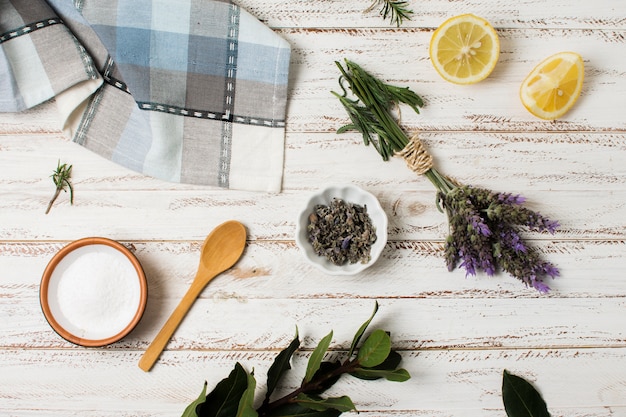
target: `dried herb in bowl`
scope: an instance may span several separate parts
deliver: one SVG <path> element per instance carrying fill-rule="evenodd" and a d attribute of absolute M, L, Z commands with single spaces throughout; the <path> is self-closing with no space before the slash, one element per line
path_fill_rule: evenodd
<path fill-rule="evenodd" d="M 370 253 L 372 245 L 376 240 L 376 230 L 367 212 L 367 206 L 350 203 L 335 197 L 328 205 L 319 204 L 314 207 L 313 211 L 309 216 L 309 223 L 307 227 L 308 238 L 318 256 L 324 256 L 335 265 L 342 265 L 346 263 L 368 263 L 371 258 Z"/>

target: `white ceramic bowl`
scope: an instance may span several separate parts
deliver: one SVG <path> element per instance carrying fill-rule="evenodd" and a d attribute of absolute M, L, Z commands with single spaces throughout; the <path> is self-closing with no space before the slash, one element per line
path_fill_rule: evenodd
<path fill-rule="evenodd" d="M 354 185 L 340 185 L 326 187 L 310 197 L 299 214 L 296 225 L 296 234 L 295 239 L 297 244 L 307 261 L 324 272 L 331 275 L 354 275 L 364 270 L 376 262 L 383 250 L 387 241 L 387 235 L 388 219 L 379 202 L 374 195 Z M 317 255 L 308 239 L 307 227 L 309 223 L 309 216 L 317 204 L 329 205 L 334 198 L 341 199 L 347 203 L 357 204 L 363 206 L 367 206 L 367 212 L 375 228 L 377 238 L 371 248 L 371 260 L 366 263 L 346 263 L 342 265 L 335 265 L 324 256 Z"/>
<path fill-rule="evenodd" d="M 118 341 L 129 333 L 140 321 L 147 303 L 147 284 L 144 272 L 137 258 L 124 246 L 116 241 L 99 237 L 90 237 L 71 242 L 54 255 L 45 269 L 40 286 L 40 303 L 46 320 L 59 335 L 70 342 L 83 346 L 94 347 L 107 345 Z"/>

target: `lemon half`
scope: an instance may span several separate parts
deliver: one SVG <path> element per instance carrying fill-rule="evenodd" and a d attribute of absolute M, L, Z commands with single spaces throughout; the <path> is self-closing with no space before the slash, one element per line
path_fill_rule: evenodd
<path fill-rule="evenodd" d="M 447 81 L 458 84 L 473 84 L 485 79 L 493 70 L 499 58 L 500 47 L 498 35 L 488 21 L 472 14 L 463 14 L 447 20 L 437 28 L 431 39 L 429 50 L 431 61 L 438 73 Z"/>

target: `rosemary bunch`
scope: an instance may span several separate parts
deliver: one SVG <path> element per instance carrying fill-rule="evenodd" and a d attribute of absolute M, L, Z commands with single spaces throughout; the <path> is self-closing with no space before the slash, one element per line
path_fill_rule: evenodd
<path fill-rule="evenodd" d="M 392 112 L 399 104 L 406 104 L 418 114 L 424 100 L 408 88 L 402 88 L 384 83 L 353 62 L 345 59 L 345 69 L 340 62 L 335 62 L 341 73 L 339 84 L 344 94 L 333 93 L 340 101 L 352 122 L 340 128 L 337 132 L 357 131 L 361 133 L 365 145 L 372 144 L 384 160 L 396 155 L 402 155 L 415 172 L 425 175 L 437 190 L 437 207 L 447 214 L 450 231 L 444 247 L 446 264 L 451 271 L 459 265 L 466 270 L 467 275 L 475 275 L 478 270 L 493 276 L 499 268 L 541 293 L 547 293 L 550 289 L 544 282 L 545 277 L 555 277 L 560 274 L 556 266 L 542 260 L 537 250 L 525 243 L 521 236 L 521 229 L 554 233 L 559 224 L 523 206 L 524 197 L 503 193 L 496 193 L 482 188 L 460 185 L 438 171 L 432 164 L 432 160 L 416 138 L 409 138 L 399 125 Z M 350 97 L 345 85 L 352 92 Z"/>
<path fill-rule="evenodd" d="M 407 87 L 403 88 L 384 83 L 364 70 L 354 62 L 345 59 L 346 69 L 338 61 L 336 64 L 341 73 L 339 84 L 343 94 L 332 92 L 340 101 L 349 115 L 352 123 L 339 128 L 337 133 L 343 133 L 349 131 L 357 131 L 361 133 L 366 147 L 371 143 L 385 161 L 404 149 L 409 144 L 410 140 L 406 133 L 401 129 L 392 113 L 395 108 L 401 103 L 407 105 L 419 114 L 419 108 L 423 107 L 423 101 L 421 97 Z M 455 188 L 454 182 L 439 172 L 433 167 L 424 174 L 438 189 L 446 193 Z M 350 98 L 343 83 L 345 82 L 355 98 Z"/>
<path fill-rule="evenodd" d="M 385 19 L 390 18 L 391 23 L 395 23 L 398 28 L 401 24 L 403 19 L 410 20 L 410 15 L 414 12 L 407 8 L 409 2 L 400 0 L 396 1 L 392 0 L 374 0 L 365 12 L 368 12 L 377 7 L 381 7 L 379 14 Z"/>

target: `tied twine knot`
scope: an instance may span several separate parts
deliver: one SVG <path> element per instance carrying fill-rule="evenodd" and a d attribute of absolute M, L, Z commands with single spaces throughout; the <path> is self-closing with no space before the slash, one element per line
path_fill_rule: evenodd
<path fill-rule="evenodd" d="M 408 144 L 400 151 L 396 153 L 396 155 L 402 157 L 405 161 L 408 167 L 417 174 L 424 174 L 433 167 L 433 157 L 428 153 L 419 139 L 417 134 L 413 134 L 409 140 Z"/>

